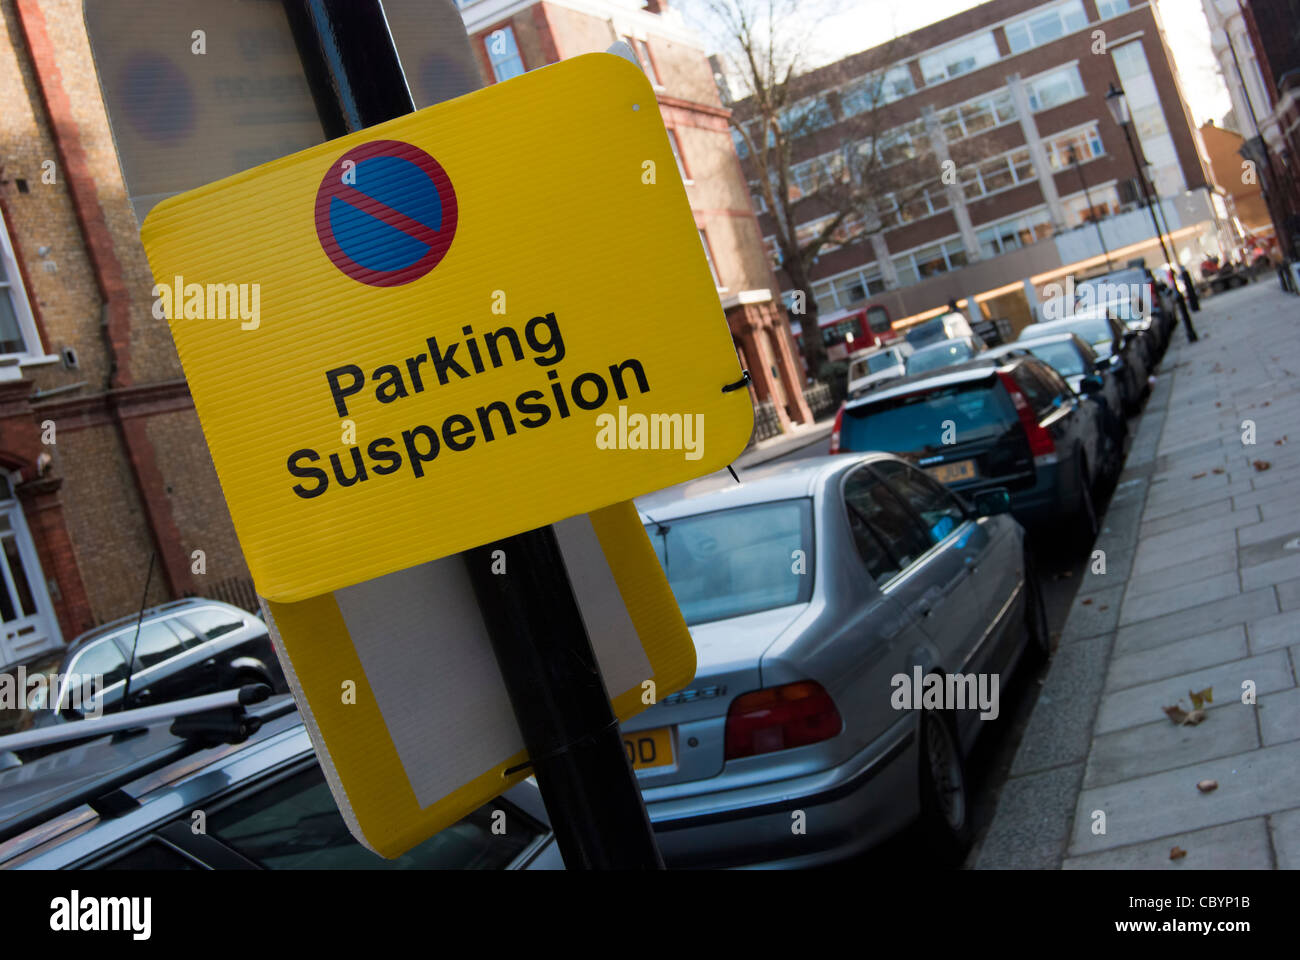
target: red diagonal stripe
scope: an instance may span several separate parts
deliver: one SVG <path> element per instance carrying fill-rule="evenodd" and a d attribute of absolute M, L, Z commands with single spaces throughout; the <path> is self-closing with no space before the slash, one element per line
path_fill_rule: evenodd
<path fill-rule="evenodd" d="M 336 189 L 334 196 L 353 207 L 431 247 L 436 243 L 440 232 L 418 221 L 413 219 L 348 185 L 341 185 Z"/>

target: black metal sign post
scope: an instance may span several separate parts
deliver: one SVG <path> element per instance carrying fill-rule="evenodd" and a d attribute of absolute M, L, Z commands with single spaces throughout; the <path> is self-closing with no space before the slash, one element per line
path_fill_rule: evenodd
<path fill-rule="evenodd" d="M 554 533 L 549 526 L 472 549 L 463 555 L 561 853 L 568 869 L 661 869 L 663 864 Z M 282 0 L 327 139 L 331 139 L 414 111 L 414 105 L 379 0 Z M 506 573 L 492 573 L 497 550 L 504 553 Z"/>

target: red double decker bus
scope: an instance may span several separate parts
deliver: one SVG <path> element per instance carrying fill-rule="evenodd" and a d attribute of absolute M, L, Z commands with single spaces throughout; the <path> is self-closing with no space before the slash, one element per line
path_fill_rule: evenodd
<path fill-rule="evenodd" d="M 832 314 L 826 318 L 819 318 L 820 332 L 830 360 L 842 360 L 855 353 L 902 339 L 902 335 L 894 330 L 887 310 L 881 305 L 872 305 L 843 315 Z M 802 330 L 795 335 L 802 351 Z"/>

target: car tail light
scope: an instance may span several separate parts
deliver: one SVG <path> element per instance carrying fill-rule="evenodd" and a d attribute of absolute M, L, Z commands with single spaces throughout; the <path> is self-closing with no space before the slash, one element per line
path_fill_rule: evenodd
<path fill-rule="evenodd" d="M 729 707 L 725 731 L 725 760 L 779 751 L 823 741 L 838 735 L 842 728 L 842 719 L 829 695 L 820 684 L 813 681 L 802 681 L 773 688 L 758 690 L 737 697 Z"/>
<path fill-rule="evenodd" d="M 1055 454 L 1055 444 L 1050 434 L 1038 421 L 1023 392 L 1011 376 L 1005 372 L 999 372 L 999 376 L 1011 398 L 1026 435 L 1031 454 L 1035 458 Z"/>
<path fill-rule="evenodd" d="M 842 424 L 845 410 L 845 406 L 843 403 L 837 412 L 830 438 L 829 454 L 837 454 L 841 452 L 840 445 Z"/>

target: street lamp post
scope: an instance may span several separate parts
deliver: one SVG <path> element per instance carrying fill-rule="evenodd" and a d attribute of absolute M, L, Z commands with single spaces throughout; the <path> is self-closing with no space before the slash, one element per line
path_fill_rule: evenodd
<path fill-rule="evenodd" d="M 1147 185 L 1146 178 L 1131 131 L 1131 118 L 1124 90 L 1111 83 L 1105 96 L 1106 102 L 1114 120 L 1123 130 L 1138 179 L 1144 202 L 1148 209 L 1162 252 L 1172 269 L 1174 262 L 1159 223 Z M 1176 278 L 1171 276 L 1171 283 L 1189 342 L 1195 342 L 1199 339 L 1192 324 L 1189 311 Z"/>
<path fill-rule="evenodd" d="M 1077 173 L 1089 212 L 1089 218 L 1093 221 L 1105 259 L 1107 273 L 1111 268 L 1111 262 L 1108 249 L 1105 243 L 1100 223 L 1093 213 L 1095 209 L 1092 203 L 1091 198 L 1075 148 L 1072 146 L 1068 148 L 1068 161 Z"/>

